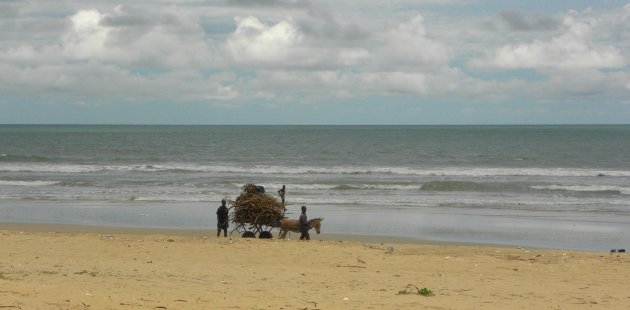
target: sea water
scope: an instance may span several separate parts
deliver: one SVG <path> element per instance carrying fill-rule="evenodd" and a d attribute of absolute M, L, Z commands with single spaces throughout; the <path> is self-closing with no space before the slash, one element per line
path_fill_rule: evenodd
<path fill-rule="evenodd" d="M 285 184 L 289 216 L 297 217 L 301 205 L 307 205 L 310 217 L 325 217 L 324 232 L 402 236 L 428 240 L 589 249 L 630 247 L 630 125 L 555 126 L 194 126 L 0 125 L 0 221 L 125 226 L 185 228 L 215 228 L 214 212 L 222 198 L 235 199 L 246 182 L 264 186 L 268 193 L 275 194 Z"/>

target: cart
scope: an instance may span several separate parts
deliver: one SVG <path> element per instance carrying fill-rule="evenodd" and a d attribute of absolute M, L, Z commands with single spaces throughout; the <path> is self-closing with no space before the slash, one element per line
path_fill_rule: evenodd
<path fill-rule="evenodd" d="M 230 220 L 234 225 L 234 229 L 230 232 L 239 231 L 244 231 L 242 235 L 245 238 L 249 237 L 272 238 L 271 230 L 279 226 L 280 220 L 283 219 L 286 211 L 284 199 L 284 187 L 279 193 L 279 199 L 266 193 L 262 187 L 251 184 L 245 184 L 242 188 L 241 194 L 234 200 L 229 201 L 233 210 L 230 215 Z"/>

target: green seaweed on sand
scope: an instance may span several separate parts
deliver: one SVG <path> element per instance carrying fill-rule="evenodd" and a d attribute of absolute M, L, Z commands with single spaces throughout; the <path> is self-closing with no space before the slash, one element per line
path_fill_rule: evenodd
<path fill-rule="evenodd" d="M 88 274 L 93 277 L 95 277 L 99 274 L 98 273 L 94 271 L 90 272 L 87 271 L 87 270 L 83 270 L 79 272 L 74 272 L 74 274 L 79 275 Z"/>
<path fill-rule="evenodd" d="M 434 295 L 432 291 L 432 290 L 429 289 L 425 287 L 426 288 L 423 288 L 419 290 L 419 294 L 423 296 L 432 296 Z"/>
<path fill-rule="evenodd" d="M 425 287 L 421 289 L 420 289 L 416 286 L 412 284 L 408 284 L 404 289 L 399 291 L 397 295 L 404 295 L 413 294 L 425 296 L 434 296 L 433 291 Z"/>

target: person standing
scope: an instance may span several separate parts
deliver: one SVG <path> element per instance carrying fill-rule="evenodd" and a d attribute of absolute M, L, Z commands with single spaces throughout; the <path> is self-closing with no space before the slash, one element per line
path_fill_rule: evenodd
<path fill-rule="evenodd" d="M 278 190 L 278 193 L 281 199 L 282 204 L 284 205 L 285 203 L 285 195 L 286 191 L 285 186 L 284 184 L 280 190 Z"/>
<path fill-rule="evenodd" d="M 299 218 L 299 225 L 301 234 L 300 239 L 301 240 L 310 240 L 310 237 L 308 232 L 310 227 L 309 228 L 306 212 L 307 209 L 306 206 L 302 206 L 301 209 L 302 212 Z"/>
<path fill-rule="evenodd" d="M 229 217 L 228 214 L 228 209 L 226 206 L 226 200 L 224 199 L 220 202 L 222 203 L 220 207 L 218 208 L 216 213 L 217 215 L 217 238 L 220 237 L 221 230 L 225 231 L 224 232 L 224 237 L 227 237 L 227 230 L 229 225 L 228 222 Z"/>

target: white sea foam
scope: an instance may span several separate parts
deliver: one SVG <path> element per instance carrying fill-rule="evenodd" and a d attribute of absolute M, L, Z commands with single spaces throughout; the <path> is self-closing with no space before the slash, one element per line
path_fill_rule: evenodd
<path fill-rule="evenodd" d="M 26 163 L 25 163 L 10 163 L 6 164 L 0 164 L 0 171 L 11 172 L 29 172 L 70 173 L 78 173 L 93 172 L 98 171 L 103 169 L 103 166 L 87 165 L 57 164 Z"/>
<path fill-rule="evenodd" d="M 368 175 L 372 174 L 393 175 L 428 176 L 458 176 L 473 177 L 496 176 L 541 176 L 574 177 L 608 176 L 617 177 L 630 177 L 630 170 L 605 170 L 561 168 L 492 168 L 477 167 L 473 168 L 456 167 L 438 168 L 382 167 L 342 166 L 325 167 L 307 166 L 286 166 L 264 165 L 243 166 L 233 165 L 201 165 L 188 163 L 149 164 L 127 165 L 91 165 L 69 164 L 29 163 L 1 163 L 0 171 L 15 172 L 49 172 L 72 173 L 84 173 L 102 171 L 172 172 L 201 172 L 235 174 L 288 175 L 323 174 L 334 175 Z"/>
<path fill-rule="evenodd" d="M 579 177 L 602 176 L 614 176 L 618 177 L 625 176 L 630 176 L 630 171 L 616 171 L 585 169 L 559 168 L 458 168 L 453 168 L 434 169 L 422 170 L 412 170 L 410 174 L 437 176 L 465 176 L 472 177 L 495 176 L 544 176 L 567 177 Z"/>
<path fill-rule="evenodd" d="M 337 185 L 331 184 L 278 184 L 260 183 L 255 184 L 264 187 L 267 193 L 273 194 L 278 190 L 284 185 L 288 190 L 330 190 L 334 189 Z M 232 186 L 241 188 L 244 185 L 240 183 L 233 183 Z"/>
<path fill-rule="evenodd" d="M 218 196 L 210 197 L 203 195 L 156 195 L 154 196 L 132 196 L 125 199 L 120 199 L 123 200 L 135 201 L 158 202 L 205 202 L 216 201 L 216 202 L 220 201 L 224 197 Z"/>
<path fill-rule="evenodd" d="M 271 184 L 267 183 L 255 184 L 264 186 L 267 191 L 276 191 L 284 185 L 289 190 L 311 190 L 315 191 L 320 190 L 416 190 L 420 189 L 420 185 L 381 184 L 310 184 L 283 184 L 275 183 Z M 242 184 L 233 183 L 234 186 L 241 188 Z"/>
<path fill-rule="evenodd" d="M 616 192 L 621 194 L 630 195 L 630 188 L 620 187 L 616 186 L 598 185 L 548 185 L 546 186 L 531 186 L 532 189 L 544 190 L 565 191 L 588 192 Z"/>
<path fill-rule="evenodd" d="M 43 186 L 59 184 L 61 182 L 55 181 L 10 181 L 0 180 L 0 186 Z"/>
<path fill-rule="evenodd" d="M 577 177 L 604 176 L 625 177 L 630 176 L 630 171 L 615 171 L 583 169 L 557 168 L 553 169 L 543 168 L 462 168 L 458 167 L 434 169 L 428 169 L 404 167 L 370 167 L 348 166 L 323 167 L 305 166 L 265 166 L 261 165 L 251 166 L 209 165 L 179 164 L 171 164 L 167 165 L 112 166 L 103 167 L 107 170 L 128 170 L 152 172 L 163 171 L 202 172 L 237 174 L 290 175 L 322 174 L 331 175 L 368 175 L 372 174 L 395 175 L 428 176 L 463 176 L 472 177 L 495 176 L 538 176 Z"/>

